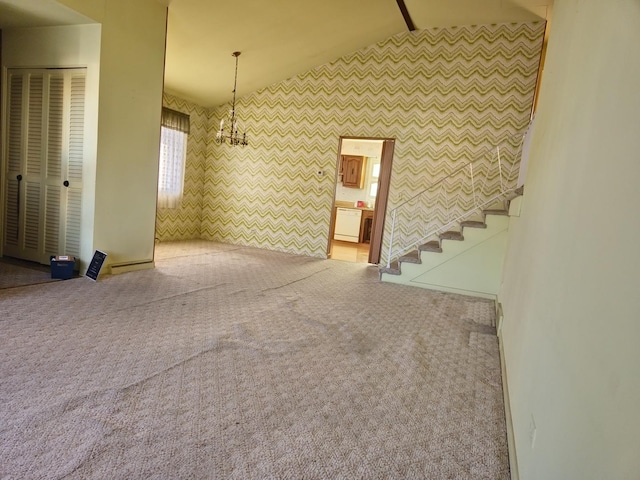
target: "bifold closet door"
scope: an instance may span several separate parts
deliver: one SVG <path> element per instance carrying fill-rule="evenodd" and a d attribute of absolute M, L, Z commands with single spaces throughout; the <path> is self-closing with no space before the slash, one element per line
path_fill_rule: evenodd
<path fill-rule="evenodd" d="M 80 250 L 82 176 L 84 137 L 85 69 L 40 69 L 36 70 L 10 69 L 8 73 L 7 156 L 4 251 L 5 255 L 48 264 L 50 255 L 64 254 L 79 256 Z"/>

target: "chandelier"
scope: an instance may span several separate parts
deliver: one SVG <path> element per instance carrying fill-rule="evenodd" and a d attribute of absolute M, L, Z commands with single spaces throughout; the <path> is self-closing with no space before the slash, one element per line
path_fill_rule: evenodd
<path fill-rule="evenodd" d="M 239 145 L 244 146 L 248 145 L 246 131 L 241 130 L 238 119 L 235 112 L 236 92 L 238 65 L 238 58 L 242 52 L 237 51 L 232 53 L 235 58 L 235 72 L 232 107 L 228 114 L 227 120 L 228 126 L 228 130 L 225 129 L 225 120 L 221 118 L 219 129 L 216 135 L 216 143 L 220 144 L 228 142 L 231 146 Z"/>

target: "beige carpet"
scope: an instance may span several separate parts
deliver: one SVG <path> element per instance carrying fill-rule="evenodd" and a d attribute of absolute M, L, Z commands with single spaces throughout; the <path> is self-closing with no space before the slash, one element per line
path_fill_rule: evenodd
<path fill-rule="evenodd" d="M 50 267 L 33 263 L 16 260 L 6 257 L 0 258 L 0 289 L 11 288 L 18 286 L 31 285 L 43 283 L 59 281 L 51 278 L 51 274 Z"/>
<path fill-rule="evenodd" d="M 96 283 L 84 278 L 0 291 L 0 479 L 390 479 L 509 479 L 499 361 L 491 302 L 379 282 L 376 267 L 337 261 L 322 260 L 204 242 L 159 245 L 156 269 L 107 277 Z"/>

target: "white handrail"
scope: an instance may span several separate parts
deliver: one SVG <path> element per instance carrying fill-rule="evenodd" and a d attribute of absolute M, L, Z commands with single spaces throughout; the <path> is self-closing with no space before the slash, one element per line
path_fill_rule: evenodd
<path fill-rule="evenodd" d="M 497 154 L 498 168 L 499 172 L 501 189 L 504 190 L 503 176 L 502 171 L 502 166 L 500 152 L 500 145 L 496 147 Z"/>
<path fill-rule="evenodd" d="M 493 203 L 504 199 L 515 190 L 515 182 L 518 178 L 511 178 L 514 170 L 517 174 L 522 148 L 523 134 L 518 134 L 508 138 L 505 143 L 512 144 L 515 150 L 509 170 L 505 177 L 503 156 L 505 149 L 498 146 L 485 152 L 473 162 L 466 162 L 455 169 L 444 177 L 439 179 L 408 199 L 391 209 L 391 228 L 387 253 L 386 264 L 388 269 L 393 260 L 416 248 L 427 239 L 442 232 L 475 213 L 480 213 L 482 209 Z M 447 221 L 431 226 L 427 223 L 426 228 L 419 233 L 420 227 L 416 226 L 417 221 L 407 213 L 404 217 L 398 213 L 403 209 L 407 210 L 408 205 L 422 201 L 422 205 L 417 205 L 411 210 L 424 211 L 430 209 L 429 196 L 437 187 L 444 188 L 449 181 L 455 182 L 458 188 L 462 188 L 467 181 L 466 176 L 459 178 L 468 167 L 473 207 L 465 209 Z M 456 206 L 447 205 L 440 205 L 444 209 L 456 211 Z M 491 183 L 497 176 L 499 180 L 499 186 L 491 187 Z M 459 198 L 459 193 L 452 192 L 444 197 Z M 437 203 L 442 195 L 437 195 L 430 203 Z M 394 252 L 394 245 L 400 240 L 400 247 Z M 398 239 L 398 235 L 404 233 L 407 238 Z M 403 232 L 403 227 L 407 230 L 413 229 L 413 233 Z M 484 175 L 484 180 L 478 184 L 478 179 Z M 404 219 L 406 226 L 401 223 Z M 461 181 L 464 185 L 458 185 Z"/>

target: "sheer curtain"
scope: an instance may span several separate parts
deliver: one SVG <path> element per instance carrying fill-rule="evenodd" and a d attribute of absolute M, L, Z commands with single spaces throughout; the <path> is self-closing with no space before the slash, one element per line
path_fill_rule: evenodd
<path fill-rule="evenodd" d="M 187 139 L 189 131 L 189 116 L 163 107 L 162 115 L 161 142 L 159 165 L 158 194 L 158 208 L 177 208 L 180 204 L 183 193 L 184 176 L 187 145 Z"/>

